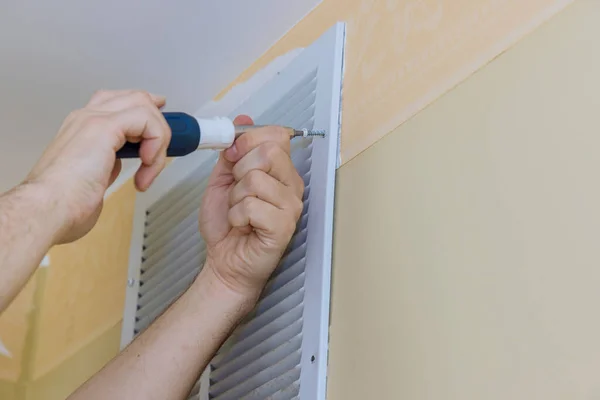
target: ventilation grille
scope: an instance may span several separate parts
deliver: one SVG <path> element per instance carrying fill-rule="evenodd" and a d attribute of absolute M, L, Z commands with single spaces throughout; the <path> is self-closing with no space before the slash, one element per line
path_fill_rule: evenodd
<path fill-rule="evenodd" d="M 210 364 L 210 398 L 215 400 L 238 399 L 264 399 L 268 397 L 276 399 L 290 399 L 297 395 L 299 390 L 300 364 L 302 341 L 302 318 L 303 314 L 306 242 L 308 227 L 309 198 L 310 188 L 310 167 L 312 146 L 310 144 L 303 148 L 297 148 L 293 155 L 294 162 L 305 183 L 304 208 L 295 233 L 279 265 L 270 279 L 255 309 L 232 335 Z"/>
<path fill-rule="evenodd" d="M 200 166 L 186 179 L 148 209 L 146 215 L 143 250 L 134 334 L 138 335 L 187 289 L 199 272 L 205 258 L 205 245 L 198 231 L 198 213 L 203 193 L 210 173 L 217 159 L 215 155 Z"/>
<path fill-rule="evenodd" d="M 292 159 L 305 184 L 304 208 L 295 233 L 279 265 L 268 282 L 257 306 L 225 343 L 210 364 L 209 399 L 292 399 L 298 396 L 300 385 L 300 366 L 302 343 L 306 243 L 308 223 L 312 146 L 312 140 L 297 138 L 292 141 Z M 204 261 L 206 249 L 198 230 L 198 212 L 209 175 L 217 159 L 216 154 L 195 170 L 183 181 L 151 206 L 146 213 L 143 250 L 134 334 L 136 336 L 147 327 L 188 288 L 199 272 Z M 317 80 L 317 70 L 308 74 L 273 106 L 254 121 L 258 124 L 276 124 L 313 129 Z M 197 382 L 190 394 L 190 400 L 199 398 L 201 382 Z"/>
<path fill-rule="evenodd" d="M 255 309 L 227 340 L 210 364 L 210 379 L 209 398 L 215 400 L 292 399 L 299 395 L 300 382 L 304 301 L 304 288 L 310 193 L 312 142 L 304 139 L 294 139 L 292 143 L 292 160 L 305 183 L 304 206 L 294 235 L 281 261 L 268 282 Z M 256 124 L 276 124 L 309 129 L 313 129 L 317 78 L 316 69 L 308 75 L 256 120 Z"/>

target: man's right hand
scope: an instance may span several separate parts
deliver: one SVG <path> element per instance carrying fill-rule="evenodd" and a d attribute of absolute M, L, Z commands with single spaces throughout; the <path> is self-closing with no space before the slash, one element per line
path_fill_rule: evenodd
<path fill-rule="evenodd" d="M 165 103 L 165 98 L 142 91 L 102 91 L 95 94 L 84 108 L 72 112 L 65 120 L 56 137 L 28 176 L 25 182 L 40 188 L 42 197 L 52 200 L 56 207 L 57 233 L 54 241 L 56 244 L 74 241 L 85 235 L 95 224 L 100 214 L 106 189 L 112 184 L 120 172 L 121 164 L 116 158 L 116 152 L 127 142 L 141 142 L 140 157 L 142 164 L 135 176 L 135 184 L 138 190 L 145 191 L 164 167 L 166 163 L 166 150 L 170 141 L 171 131 L 160 110 Z"/>
<path fill-rule="evenodd" d="M 199 216 L 200 230 L 207 246 L 207 257 L 203 277 L 210 271 L 217 279 L 216 285 L 222 287 L 222 292 L 230 291 L 236 296 L 250 300 L 245 306 L 256 300 L 260 292 L 280 260 L 294 232 L 303 208 L 304 183 L 290 158 L 290 137 L 285 131 L 276 127 L 265 127 L 244 134 L 229 148 L 222 153 L 211 175 L 204 196 Z M 238 124 L 254 124 L 248 116 L 239 116 L 234 122 Z"/>

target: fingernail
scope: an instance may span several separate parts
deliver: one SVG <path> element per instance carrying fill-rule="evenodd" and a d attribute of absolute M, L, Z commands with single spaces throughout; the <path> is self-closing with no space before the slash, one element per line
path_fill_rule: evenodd
<path fill-rule="evenodd" d="M 236 145 L 235 143 L 225 151 L 225 156 L 229 161 L 233 161 L 237 160 L 238 150 Z"/>

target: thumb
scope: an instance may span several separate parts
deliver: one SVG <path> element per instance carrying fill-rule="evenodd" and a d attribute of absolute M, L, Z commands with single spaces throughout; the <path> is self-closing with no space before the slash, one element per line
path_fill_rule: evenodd
<path fill-rule="evenodd" d="M 210 180 L 209 185 L 222 186 L 220 185 L 230 184 L 234 182 L 232 171 L 235 164 L 227 160 L 224 156 L 227 153 L 235 152 L 235 141 L 231 146 L 220 154 L 218 161 L 213 170 Z M 252 118 L 246 115 L 238 115 L 233 121 L 234 125 L 250 125 L 254 124 Z"/>

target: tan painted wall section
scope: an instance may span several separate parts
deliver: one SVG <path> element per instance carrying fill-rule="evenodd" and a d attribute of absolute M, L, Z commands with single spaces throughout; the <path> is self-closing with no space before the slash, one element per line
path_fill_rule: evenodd
<path fill-rule="evenodd" d="M 342 164 L 348 161 L 390 132 L 431 102 L 474 72 L 567 5 L 571 0 L 324 0 L 322 4 L 300 22 L 283 38 L 224 91 L 249 78 L 275 58 L 295 48 L 308 46 L 337 21 L 347 21 L 346 62 L 343 95 L 343 114 L 341 148 Z"/>
<path fill-rule="evenodd" d="M 499 52 L 513 40 L 540 22 L 569 1 L 532 0 L 525 3 L 515 0 L 487 0 L 483 2 L 444 0 L 403 1 L 364 0 L 326 0 L 295 27 L 236 82 L 243 80 L 271 59 L 290 49 L 310 44 L 337 20 L 348 21 L 348 48 L 344 89 L 343 155 L 346 161 L 362 150 L 362 141 L 373 142 L 418 109 L 413 107 L 423 96 L 438 95 L 448 88 L 449 83 L 463 78 Z M 52 264 L 44 292 L 36 342 L 34 378 L 41 376 L 121 320 L 133 207 L 134 191 L 129 183 L 110 197 L 103 215 L 103 223 L 79 243 L 53 249 L 51 256 Z M 398 44 L 398 34 L 402 37 L 402 45 Z"/>
<path fill-rule="evenodd" d="M 589 356 L 582 353 L 583 345 L 595 352 L 586 335 L 569 337 L 565 328 L 549 334 L 546 329 L 562 317 L 595 333 L 595 320 L 584 321 L 584 300 L 598 301 L 585 287 L 564 304 L 550 294 L 560 281 L 576 286 L 575 276 L 597 278 L 582 262 L 591 252 L 575 233 L 591 229 L 580 213 L 576 220 L 559 220 L 562 227 L 553 239 L 540 233 L 552 232 L 544 219 L 552 209 L 557 216 L 566 204 L 581 213 L 590 205 L 558 198 L 549 181 L 540 187 L 533 169 L 548 167 L 525 157 L 536 150 L 540 129 L 559 129 L 537 121 L 559 112 L 541 114 L 541 107 L 554 107 L 547 92 L 567 72 L 582 80 L 581 70 L 570 70 L 565 61 L 575 55 L 586 68 L 585 51 L 595 45 L 574 37 L 573 27 L 600 11 L 592 0 L 568 8 L 559 20 L 540 30 L 560 44 L 567 41 L 561 30 L 569 30 L 570 44 L 555 48 L 538 35 L 511 52 L 398 129 L 403 122 L 514 43 L 570 1 L 566 0 L 326 0 L 231 85 L 244 81 L 276 57 L 300 46 L 307 46 L 338 20 L 348 22 L 346 70 L 344 85 L 342 154 L 345 165 L 340 171 L 333 300 L 330 399 L 386 398 L 401 393 L 413 398 L 466 398 L 473 393 L 489 399 L 486 390 L 496 389 L 490 381 L 494 373 L 519 387 L 538 389 L 552 366 L 589 388 L 588 367 L 596 366 Z M 135 194 L 130 182 L 107 200 L 100 224 L 88 237 L 74 244 L 53 249 L 34 340 L 31 379 L 47 379 L 80 354 L 86 354 L 92 366 L 101 359 L 98 352 L 80 353 L 105 337 L 118 343 L 111 333 L 121 319 Z M 565 127 L 571 115 L 578 115 L 583 87 L 575 85 L 563 116 Z M 586 160 L 574 146 L 567 157 L 554 146 L 544 152 L 567 162 Z M 585 194 L 576 176 L 562 176 L 569 193 Z M 536 69 L 552 68 L 544 76 L 524 67 L 539 59 Z M 393 133 L 363 155 L 353 158 L 393 129 Z M 570 275 L 556 265 L 562 260 L 576 270 Z M 579 341 L 573 348 L 560 347 L 568 338 Z M 558 245 L 575 252 L 567 261 Z M 557 389 L 571 390 L 559 379 L 552 382 Z M 489 368 L 474 368 L 482 360 L 491 360 Z M 14 371 L 0 360 L 0 373 Z M 374 175 L 388 178 L 385 185 L 378 185 Z M 526 373 L 534 366 L 542 369 L 538 376 Z M 481 383 L 466 383 L 471 372 Z M 541 103 L 530 110 L 524 99 Z M 550 277 L 541 270 L 539 265 L 549 265 Z M 559 147 L 558 130 L 550 144 Z M 576 136 L 578 146 L 592 143 Z M 524 333 L 507 327 L 520 323 Z M 464 366 L 464 372 L 450 370 L 452 365 Z M 598 37 L 598 33 L 588 26 L 587 34 Z M 23 310 L 31 305 L 24 294 Z M 565 361 L 564 368 L 551 362 L 555 360 Z M 523 337 L 530 349 L 516 340 Z M 550 195 L 555 203 L 542 202 Z M 546 335 L 536 343 L 532 337 Z"/>
<path fill-rule="evenodd" d="M 122 318 L 125 295 L 125 290 L 135 195 L 135 188 L 129 182 L 113 194 L 105 204 L 103 212 L 97 225 L 86 237 L 73 244 L 52 248 L 50 255 L 51 263 L 43 290 L 42 303 L 36 328 L 36 337 L 32 379 L 39 378 L 120 322 Z"/>
<path fill-rule="evenodd" d="M 97 372 L 109 361 L 118 354 L 120 341 L 121 328 L 121 324 L 118 323 L 71 356 L 47 374 L 34 381 L 28 386 L 26 400 L 60 400 L 64 399 L 74 391 L 83 383 Z"/>
<path fill-rule="evenodd" d="M 522 399 L 594 399 L 600 397 L 600 259 L 599 244 L 600 210 L 600 136 L 597 129 L 600 106 L 600 1 L 578 1 L 533 34 L 340 169 L 337 194 L 329 383 L 329 400 L 395 399 L 444 400 L 482 399 L 491 400 Z"/>
<path fill-rule="evenodd" d="M 36 288 L 37 281 L 34 276 L 25 287 L 10 306 L 0 316 L 0 339 L 11 354 L 10 358 L 0 354 L 0 380 L 5 380 L 11 382 L 16 382 L 19 378 L 24 367 L 25 360 L 24 356 L 27 337 L 31 318 L 34 311 L 33 299 Z"/>

